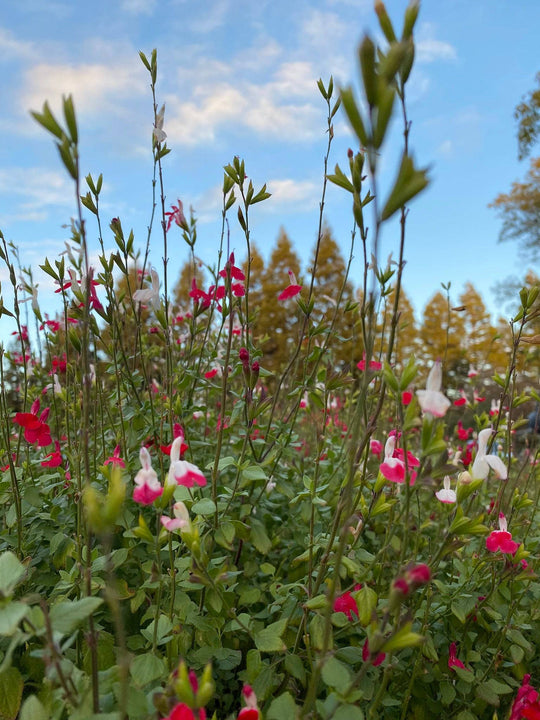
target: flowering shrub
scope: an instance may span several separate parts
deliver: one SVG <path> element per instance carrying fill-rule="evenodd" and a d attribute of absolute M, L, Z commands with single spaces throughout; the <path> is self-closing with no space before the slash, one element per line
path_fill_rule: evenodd
<path fill-rule="evenodd" d="M 279 374 L 268 371 L 254 327 L 256 270 L 251 264 L 250 216 L 269 193 L 254 188 L 239 157 L 226 166 L 223 182 L 223 240 L 232 206 L 246 241 L 247 259 L 242 268 L 222 242 L 209 286 L 196 277 L 196 220 L 185 215 L 181 200 L 166 212 L 163 164 L 168 153 L 165 108 L 156 104 L 157 54 L 140 57 L 150 74 L 155 116 L 149 132 L 162 208 L 163 270 L 139 264 L 132 233 L 126 237 L 119 217 L 109 223 L 116 251 L 105 254 L 100 203 L 103 179 L 84 178 L 89 191 L 83 194 L 76 118 L 71 98 L 65 99 L 62 122 L 45 106 L 35 119 L 52 135 L 80 198 L 66 259 L 44 260 L 43 269 L 57 284 L 64 312 L 53 320 L 42 314 L 34 287 L 19 288 L 11 249 L 1 235 L 0 255 L 11 277 L 16 300 L 12 310 L 0 304 L 0 313 L 15 317 L 17 348 L 1 353 L 2 470 L 0 498 L 5 510 L 0 537 L 0 718 L 133 718 L 273 720 L 454 717 L 463 720 L 493 717 L 495 707 L 513 718 L 538 716 L 538 693 L 528 681 L 539 673 L 539 585 L 535 570 L 540 535 L 535 511 L 539 500 L 536 455 L 515 457 L 511 443 L 522 397 L 513 393 L 520 336 L 532 316 L 538 288 L 521 293 L 521 308 L 511 323 L 514 341 L 506 375 L 494 378 L 500 394 L 497 414 L 472 411 L 464 391 L 446 386 L 442 361 L 425 368 L 412 357 L 396 361 L 407 205 L 429 182 L 411 158 L 405 91 L 414 60 L 413 32 L 419 5 L 407 7 L 400 41 L 382 3 L 375 7 L 387 45 L 378 49 L 367 36 L 359 48 L 363 93 L 361 104 L 350 87 L 335 94 L 332 80 L 318 85 L 327 108 L 328 160 L 333 136 L 333 120 L 342 106 L 361 149 L 324 177 L 318 238 L 322 239 L 324 195 L 329 181 L 351 194 L 354 227 L 367 263 L 359 301 L 344 309 L 345 284 L 323 313 L 312 276 L 298 283 L 293 270 L 271 301 L 287 307 L 297 334 L 286 365 Z M 169 233 L 177 233 L 186 241 L 194 270 L 183 299 L 190 309 L 179 311 L 170 298 L 167 269 Z M 404 118 L 402 154 L 393 183 L 379 194 L 379 157 L 395 105 Z M 380 227 L 397 215 L 403 229 L 397 264 L 382 266 L 378 256 Z M 362 361 L 337 360 L 338 318 L 352 314 Z M 93 215 L 101 243 L 100 270 L 89 265 L 86 232 Z M 31 298 L 40 352 L 20 318 L 19 292 Z"/>

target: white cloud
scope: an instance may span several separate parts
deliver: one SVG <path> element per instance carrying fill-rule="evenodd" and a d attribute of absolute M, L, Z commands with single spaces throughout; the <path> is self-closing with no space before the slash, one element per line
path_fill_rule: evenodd
<path fill-rule="evenodd" d="M 321 51 L 325 51 L 329 47 L 338 48 L 340 42 L 347 33 L 348 27 L 346 23 L 342 21 L 337 13 L 333 12 L 324 12 L 313 8 L 304 21 L 300 32 L 300 36 L 304 42 L 306 41 L 317 48 Z"/>
<path fill-rule="evenodd" d="M 145 84 L 144 69 L 131 62 L 114 66 L 94 63 L 75 65 L 41 63 L 27 68 L 23 77 L 23 84 L 19 96 L 20 109 L 24 112 L 30 109 L 41 109 L 44 101 L 48 100 L 52 108 L 58 112 L 61 95 L 73 94 L 76 111 L 93 115 L 106 113 L 119 114 L 119 101 L 147 92 Z"/>
<path fill-rule="evenodd" d="M 8 60 L 25 60 L 35 58 L 35 48 L 33 43 L 26 41 L 17 39 L 10 31 L 0 27 L 0 60 L 4 61 Z"/>
<path fill-rule="evenodd" d="M 272 197 L 265 201 L 264 206 L 273 212 L 280 212 L 283 206 L 294 205 L 295 212 L 309 209 L 317 206 L 320 198 L 321 188 L 321 184 L 309 180 L 277 179 L 272 179 L 267 184 L 267 190 L 271 193 Z"/>
<path fill-rule="evenodd" d="M 72 207 L 75 201 L 74 186 L 66 174 L 42 168 L 16 168 L 0 169 L 0 191 L 7 196 L 14 196 L 22 199 L 18 204 L 18 209 L 25 211 L 24 218 L 28 219 L 29 215 L 37 213 L 39 217 L 39 212 L 50 206 Z"/>
<path fill-rule="evenodd" d="M 441 143 L 437 149 L 437 153 L 444 156 L 451 156 L 453 151 L 453 144 L 450 139 L 446 139 Z"/>
<path fill-rule="evenodd" d="M 198 6 L 203 11 L 200 17 L 190 22 L 189 26 L 192 31 L 197 33 L 206 34 L 211 32 L 222 26 L 228 18 L 230 4 L 229 0 L 214 0 L 213 5 L 208 0 Z"/>
<path fill-rule="evenodd" d="M 122 0 L 121 9 L 133 15 L 152 15 L 156 7 L 157 0 Z"/>
<path fill-rule="evenodd" d="M 425 22 L 420 25 L 415 44 L 416 56 L 419 63 L 430 63 L 439 60 L 453 60 L 457 58 L 457 53 L 455 48 L 450 43 L 436 39 L 434 36 L 435 32 L 434 24 Z"/>

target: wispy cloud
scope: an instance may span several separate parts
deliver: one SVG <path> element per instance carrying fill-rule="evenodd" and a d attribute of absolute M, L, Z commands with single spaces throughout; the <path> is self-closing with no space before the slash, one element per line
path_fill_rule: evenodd
<path fill-rule="evenodd" d="M 157 5 L 157 0 L 122 0 L 121 5 L 121 9 L 133 15 L 152 15 Z"/>
<path fill-rule="evenodd" d="M 214 0 L 214 2 L 207 1 L 199 5 L 201 12 L 200 16 L 189 23 L 190 30 L 196 33 L 206 34 L 211 32 L 222 26 L 228 18 L 230 6 L 230 0 Z"/>
<path fill-rule="evenodd" d="M 35 58 L 36 52 L 34 44 L 28 41 L 17 39 L 12 32 L 0 27 L 0 62 L 16 60 L 27 60 Z"/>
<path fill-rule="evenodd" d="M 416 56 L 419 63 L 430 63 L 439 60 L 455 60 L 457 57 L 456 49 L 449 43 L 435 38 L 435 26 L 431 23 L 424 22 L 420 25 L 416 40 Z"/>

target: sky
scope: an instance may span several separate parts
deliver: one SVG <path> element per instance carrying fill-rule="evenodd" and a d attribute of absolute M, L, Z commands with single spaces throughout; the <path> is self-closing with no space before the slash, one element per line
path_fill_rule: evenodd
<path fill-rule="evenodd" d="M 371 0 L 93 0 L 20 0 L 0 6 L 0 229 L 19 249 L 22 264 L 33 268 L 42 308 L 54 312 L 54 286 L 38 267 L 47 256 L 52 263 L 64 249 L 75 208 L 73 186 L 59 160 L 51 139 L 28 113 L 40 109 L 46 99 L 57 112 L 62 94 L 72 93 L 78 117 L 82 174 L 105 177 L 100 198 L 106 251 L 115 249 L 107 224 L 119 216 L 125 229 L 134 228 L 136 247 L 144 249 L 152 204 L 152 102 L 148 74 L 137 53 L 158 50 L 157 102 L 166 104 L 164 127 L 171 152 L 163 161 L 167 206 L 181 198 L 186 209 L 192 206 L 198 219 L 197 255 L 207 263 L 216 263 L 220 237 L 223 167 L 240 155 L 257 190 L 265 183 L 272 198 L 251 208 L 252 240 L 267 259 L 282 226 L 287 231 L 306 269 L 316 239 L 326 143 L 326 107 L 315 82 L 333 76 L 336 86 L 358 83 L 357 46 L 365 31 L 383 43 Z M 523 277 L 528 266 L 513 244 L 498 244 L 501 222 L 489 204 L 527 171 L 527 164 L 518 162 L 514 107 L 533 84 L 539 66 L 537 29 L 540 25 L 540 4 L 535 0 L 423 0 L 415 33 L 417 54 L 408 92 L 411 147 L 417 166 L 430 168 L 430 187 L 409 205 L 404 286 L 419 316 L 429 298 L 447 282 L 455 302 L 468 281 L 473 283 L 494 315 L 506 315 L 492 288 L 510 275 Z M 328 186 L 324 218 L 346 256 L 349 252 L 352 226 L 351 195 L 337 187 Z M 381 195 L 386 196 L 400 150 L 401 125 L 396 119 L 381 154 Z M 347 148 L 359 149 L 342 112 L 335 117 L 330 169 L 337 163 L 347 170 Z M 186 244 L 172 230 L 169 237 L 170 275 L 173 281 L 189 253 Z M 383 229 L 381 258 L 398 251 L 398 226 L 393 222 Z M 233 213 L 230 228 L 230 245 L 239 260 L 246 256 L 245 240 Z M 157 226 L 151 239 L 151 262 L 162 272 L 162 242 Z M 387 9 L 399 33 L 406 1 L 388 0 Z M 353 250 L 352 282 L 359 286 L 362 272 L 360 246 Z M 90 214 L 87 225 L 92 258 L 97 258 L 97 228 Z M 0 268 L 4 304 L 9 308 L 10 291 L 5 267 Z M 10 320 L 0 317 L 0 337 Z"/>

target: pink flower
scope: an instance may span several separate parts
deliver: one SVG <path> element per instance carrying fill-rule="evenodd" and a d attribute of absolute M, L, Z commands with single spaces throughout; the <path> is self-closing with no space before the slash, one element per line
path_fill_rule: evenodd
<path fill-rule="evenodd" d="M 333 612 L 343 612 L 351 622 L 353 619 L 353 612 L 358 618 L 358 607 L 356 601 L 352 596 L 351 591 L 347 591 L 336 597 L 333 604 Z M 360 590 L 362 586 L 358 584 L 354 587 L 354 591 Z"/>
<path fill-rule="evenodd" d="M 173 222 L 180 227 L 185 228 L 187 227 L 187 222 L 183 210 L 183 206 L 182 201 L 178 199 L 178 206 L 171 205 L 171 212 L 165 212 L 165 216 L 168 216 L 166 231 L 168 232 Z"/>
<path fill-rule="evenodd" d="M 140 469 L 134 479 L 136 486 L 133 493 L 133 498 L 135 502 L 144 505 L 151 505 L 163 493 L 163 489 L 160 484 L 156 472 L 152 469 L 150 454 L 146 448 L 142 447 L 139 454 L 141 465 L 141 471 Z"/>
<path fill-rule="evenodd" d="M 374 439 L 370 439 L 370 452 L 376 456 L 380 456 L 383 450 L 383 446 L 381 442 L 378 440 Z"/>
<path fill-rule="evenodd" d="M 380 665 L 384 661 L 386 654 L 382 652 L 377 654 L 375 658 L 370 660 L 371 656 L 371 653 L 369 645 L 369 641 L 367 636 L 362 649 L 362 658 L 364 662 L 370 661 L 373 666 L 376 667 Z"/>
<path fill-rule="evenodd" d="M 443 417 L 446 413 L 451 404 L 450 402 L 441 391 L 442 383 L 442 369 L 440 361 L 436 360 L 428 376 L 425 390 L 417 390 L 416 393 L 423 413 L 428 413 L 435 417 Z"/>
<path fill-rule="evenodd" d="M 435 495 L 440 502 L 445 503 L 452 504 L 457 502 L 457 496 L 455 491 L 451 489 L 451 480 L 449 476 L 445 476 L 443 482 L 443 488 L 435 493 Z"/>
<path fill-rule="evenodd" d="M 369 369 L 377 371 L 382 369 L 382 363 L 374 360 L 369 361 Z M 366 354 L 364 351 L 363 355 L 363 359 L 357 363 L 357 368 L 362 371 L 365 371 L 366 367 Z"/>
<path fill-rule="evenodd" d="M 503 513 L 499 513 L 499 530 L 492 531 L 486 540 L 486 548 L 491 552 L 496 552 L 499 550 L 503 553 L 514 555 L 519 547 L 519 543 L 513 541 L 511 533 L 507 531 L 507 522 Z"/>
<path fill-rule="evenodd" d="M 174 441 L 171 448 L 170 455 L 171 462 L 167 482 L 168 485 L 175 484 L 190 488 L 196 485 L 203 488 L 207 483 L 206 479 L 200 469 L 195 465 L 186 461 L 180 460 L 180 452 L 183 441 L 183 437 L 177 437 Z"/>
<path fill-rule="evenodd" d="M 116 445 L 112 455 L 105 460 L 104 465 L 111 464 L 116 465 L 120 467 L 125 468 L 125 462 L 120 456 L 120 445 Z"/>
<path fill-rule="evenodd" d="M 449 649 L 449 653 L 448 668 L 452 669 L 457 667 L 466 670 L 465 666 L 462 661 L 457 658 L 457 650 L 456 643 L 452 642 Z"/>
<path fill-rule="evenodd" d="M 303 287 L 297 284 L 295 275 L 292 270 L 288 270 L 289 280 L 290 283 L 288 287 L 283 290 L 278 296 L 278 300 L 280 301 L 289 299 L 299 294 Z"/>
<path fill-rule="evenodd" d="M 478 374 L 477 370 L 471 365 L 470 365 L 468 373 L 468 377 L 471 378 L 476 377 Z"/>

